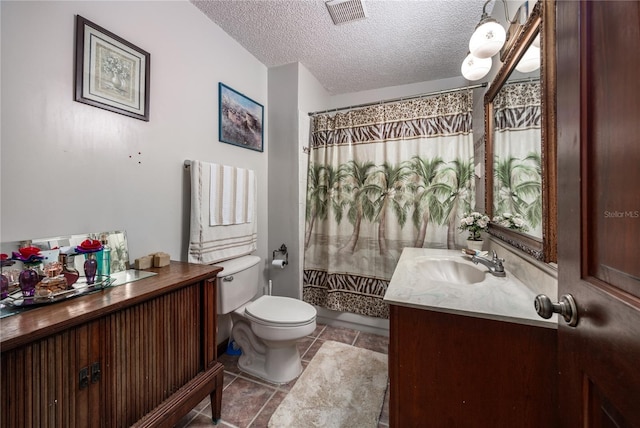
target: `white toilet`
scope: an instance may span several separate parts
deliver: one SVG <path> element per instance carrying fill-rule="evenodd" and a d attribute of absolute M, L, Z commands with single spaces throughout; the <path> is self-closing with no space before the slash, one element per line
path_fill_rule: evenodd
<path fill-rule="evenodd" d="M 259 282 L 260 258 L 256 256 L 245 256 L 215 264 L 224 268 L 218 275 L 218 314 L 230 314 L 233 322 L 232 337 L 242 350 L 238 363 L 241 370 L 270 382 L 279 384 L 288 382 L 299 376 L 302 370 L 301 359 L 296 345 L 296 341 L 310 334 L 316 329 L 316 309 L 311 305 L 298 299 L 265 295 L 251 301 L 259 292 Z"/>

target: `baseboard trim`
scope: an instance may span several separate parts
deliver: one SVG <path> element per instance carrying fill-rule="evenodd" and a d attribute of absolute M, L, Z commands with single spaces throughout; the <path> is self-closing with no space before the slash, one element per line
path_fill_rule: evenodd
<path fill-rule="evenodd" d="M 316 320 L 317 324 L 323 324 L 335 327 L 340 327 L 352 329 L 368 333 L 389 337 L 389 320 L 385 319 L 369 317 L 345 312 L 332 311 L 321 307 L 316 307 L 318 314 Z"/>
<path fill-rule="evenodd" d="M 218 357 L 226 353 L 227 348 L 228 348 L 229 339 L 228 338 L 226 339 L 217 345 L 217 355 Z"/>

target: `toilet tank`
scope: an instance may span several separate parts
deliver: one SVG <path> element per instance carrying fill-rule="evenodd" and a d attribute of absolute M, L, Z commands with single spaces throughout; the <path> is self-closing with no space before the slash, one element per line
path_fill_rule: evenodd
<path fill-rule="evenodd" d="M 259 292 L 259 281 L 260 257 L 250 255 L 214 264 L 218 266 L 223 267 L 223 271 L 218 273 L 218 314 L 227 314 L 238 308 L 252 299 Z"/>

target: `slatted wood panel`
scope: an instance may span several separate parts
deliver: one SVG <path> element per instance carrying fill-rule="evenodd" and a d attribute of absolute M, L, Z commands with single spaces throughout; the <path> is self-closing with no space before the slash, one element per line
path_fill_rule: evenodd
<path fill-rule="evenodd" d="M 98 359 L 99 354 L 98 341 L 101 322 L 97 321 L 43 339 L 2 354 L 1 372 L 3 409 L 1 417 L 1 427 L 43 427 L 100 426 L 100 386 L 90 383 L 84 390 L 79 388 L 79 370 L 83 367 L 88 367 L 90 362 Z"/>
<path fill-rule="evenodd" d="M 137 421 L 137 426 L 171 426 L 207 396 L 211 396 L 214 418 L 220 418 L 223 374 L 221 364 L 216 362 L 215 336 L 216 328 L 216 275 L 220 268 L 176 262 L 169 266 L 155 269 L 157 276 L 27 312 L 0 320 L 1 376 L 0 427 L 51 427 L 131 426 Z M 92 363 L 100 363 L 102 378 L 81 391 L 78 387 L 78 373 L 81 367 L 90 368 Z"/>
<path fill-rule="evenodd" d="M 203 367 L 200 342 L 201 320 L 200 284 L 195 284 L 116 313 L 106 317 L 104 336 L 105 345 L 104 362 L 104 377 L 110 379 L 105 388 L 105 426 L 129 426 L 159 405 L 200 372 Z"/>

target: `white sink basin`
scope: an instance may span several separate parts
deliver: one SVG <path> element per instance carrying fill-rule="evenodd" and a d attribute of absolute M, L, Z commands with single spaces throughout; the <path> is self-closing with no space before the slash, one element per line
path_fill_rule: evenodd
<path fill-rule="evenodd" d="M 484 281 L 486 277 L 486 270 L 481 270 L 474 266 L 464 262 L 450 259 L 426 258 L 422 258 L 416 263 L 419 267 L 421 275 L 427 279 L 435 281 L 469 285 Z"/>
<path fill-rule="evenodd" d="M 555 314 L 550 320 L 541 319 L 535 311 L 533 303 L 536 294 L 507 270 L 505 277 L 497 277 L 489 273 L 486 266 L 472 263 L 469 256 L 461 255 L 460 250 L 431 249 L 406 247 L 403 251 L 383 299 L 388 304 L 447 313 L 516 323 L 548 328 L 557 328 L 557 318 Z"/>

